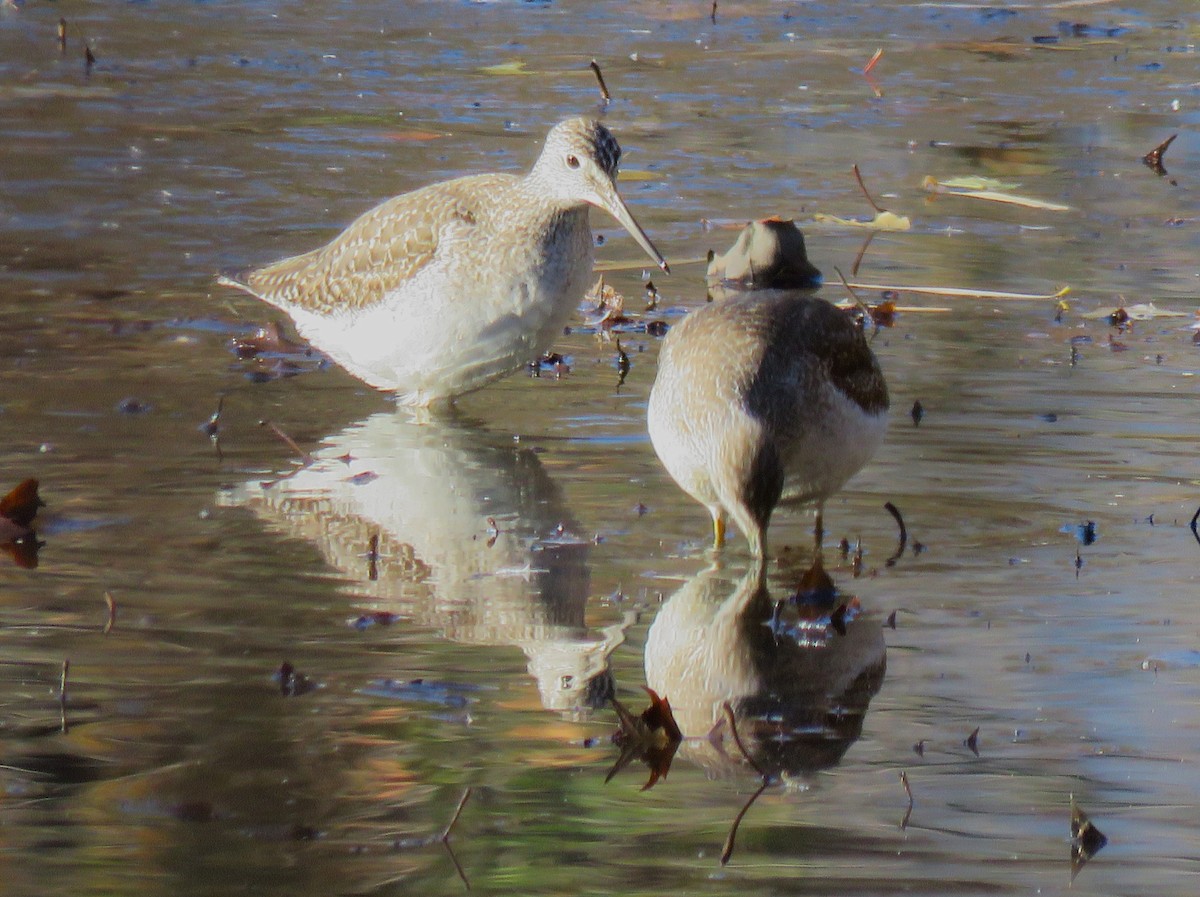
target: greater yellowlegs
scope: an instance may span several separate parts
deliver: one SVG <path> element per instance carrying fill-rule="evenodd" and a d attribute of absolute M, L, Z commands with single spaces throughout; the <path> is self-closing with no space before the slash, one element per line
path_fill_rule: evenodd
<path fill-rule="evenodd" d="M 615 186 L 620 147 L 606 127 L 591 119 L 571 118 L 551 129 L 541 154 L 528 175 L 481 174 L 438 183 L 389 199 L 360 217 L 328 245 L 221 282 L 241 288 L 290 314 L 300 334 L 355 376 L 378 388 L 395 391 L 401 404 L 426 407 L 479 388 L 541 355 L 555 338 L 590 283 L 594 251 L 587 210 L 590 204 L 609 212 L 665 272 L 668 266 L 626 207 Z"/>
<path fill-rule="evenodd" d="M 724 543 L 727 522 L 731 518 L 759 559 L 766 554 L 766 532 L 773 510 L 780 501 L 822 504 L 871 458 L 885 432 L 888 395 L 884 376 L 858 325 L 844 312 L 824 300 L 792 292 L 762 291 L 739 294 L 695 310 L 671 330 L 663 344 L 648 407 L 649 432 L 657 454 L 678 484 L 711 512 L 716 548 Z"/>

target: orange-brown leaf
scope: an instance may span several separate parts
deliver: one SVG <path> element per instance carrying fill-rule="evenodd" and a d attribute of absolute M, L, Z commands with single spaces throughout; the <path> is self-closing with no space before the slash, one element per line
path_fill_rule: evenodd
<path fill-rule="evenodd" d="M 30 478 L 21 483 L 0 500 L 0 516 L 5 518 L 22 527 L 28 527 L 36 515 L 38 508 L 44 505 L 38 495 L 38 479 Z"/>

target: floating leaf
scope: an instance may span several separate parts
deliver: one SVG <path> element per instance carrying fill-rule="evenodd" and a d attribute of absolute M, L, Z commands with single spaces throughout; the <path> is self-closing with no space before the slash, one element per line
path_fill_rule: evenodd
<path fill-rule="evenodd" d="M 654 181 L 660 180 L 661 176 L 657 173 L 645 170 L 635 169 L 620 169 L 619 174 L 619 180 L 623 182 Z"/>
<path fill-rule="evenodd" d="M 606 783 L 635 758 L 641 759 L 650 770 L 649 778 L 641 790 L 648 790 L 661 778 L 666 778 L 675 754 L 682 740 L 682 733 L 675 721 L 667 697 L 661 697 L 650 688 L 644 687 L 651 699 L 651 705 L 636 718 L 616 699 L 612 697 L 611 702 L 618 715 L 620 727 L 612 740 L 621 747 L 621 754 L 605 778 Z"/>
<path fill-rule="evenodd" d="M 1070 211 L 1070 206 L 1015 194 L 990 190 L 970 190 L 954 189 L 940 182 L 932 176 L 927 176 L 923 182 L 923 187 L 926 191 L 940 195 L 977 199 L 1050 211 Z"/>
<path fill-rule="evenodd" d="M 819 223 L 834 226 L 864 228 L 886 231 L 906 231 L 911 229 L 911 222 L 908 217 L 885 210 L 875 214 L 872 219 L 849 219 L 823 213 L 817 213 L 813 216 L 813 220 Z"/>
<path fill-rule="evenodd" d="M 19 484 L 0 500 L 0 516 L 21 527 L 27 527 L 33 521 L 38 509 L 44 505 L 38 495 L 38 479 L 29 478 Z"/>
<path fill-rule="evenodd" d="M 492 75 L 532 75 L 537 73 L 526 70 L 526 62 L 519 60 L 512 60 L 504 63 L 483 67 L 479 69 L 482 73 Z"/>
<path fill-rule="evenodd" d="M 1007 191 L 1017 188 L 1018 184 L 980 176 L 957 176 L 940 181 L 941 186 L 948 188 L 975 191 Z"/>

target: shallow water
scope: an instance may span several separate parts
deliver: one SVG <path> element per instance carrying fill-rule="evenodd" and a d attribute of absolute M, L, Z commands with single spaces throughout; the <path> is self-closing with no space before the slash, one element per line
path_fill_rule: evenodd
<path fill-rule="evenodd" d="M 439 836 L 466 787 L 473 789 L 450 840 L 471 889 L 484 893 L 1026 894 L 1067 892 L 1071 794 L 1111 841 L 1074 880 L 1081 894 L 1196 893 L 1200 678 L 1197 543 L 1187 525 L 1200 503 L 1195 195 L 1198 15 L 1193 4 L 720 3 L 715 26 L 705 3 L 27 4 L 0 9 L 0 434 L 0 490 L 37 476 L 45 500 L 36 570 L 0 559 L 0 818 L 7 893 L 460 893 L 465 886 Z M 644 411 L 659 340 L 636 332 L 620 336 L 633 368 L 619 386 L 615 346 L 579 324 L 558 346 L 572 366 L 563 378 L 515 376 L 462 401 L 460 419 L 415 429 L 381 396 L 311 358 L 290 378 L 234 355 L 229 342 L 270 318 L 257 301 L 213 285 L 213 275 L 317 246 L 374 201 L 441 177 L 529 165 L 550 123 L 598 107 L 592 57 L 615 95 L 604 116 L 625 147 L 623 195 L 674 269 L 649 320 L 667 320 L 704 302 L 702 255 L 732 243 L 737 222 L 774 213 L 797 218 L 830 284 L 836 268 L 862 282 L 1050 293 L 1069 284 L 1068 301 L 989 301 L 902 293 L 903 313 L 872 340 L 892 390 L 893 416 L 884 448 L 825 512 L 831 573 L 862 607 L 843 638 L 818 621 L 829 660 L 774 654 L 727 689 L 765 688 L 815 741 L 745 813 L 728 866 L 717 863 L 733 822 L 759 781 L 728 740 L 685 739 L 666 779 L 641 792 L 648 770 L 636 761 L 604 784 L 619 755 L 607 693 L 640 710 L 651 678 L 687 714 L 712 709 L 714 683 L 672 682 L 660 653 L 675 635 L 720 659 L 751 650 L 713 620 L 737 607 L 750 559 L 737 539 L 712 570 L 707 517 L 662 471 L 645 436 Z M 811 555 L 811 516 L 794 512 L 776 518 L 768 598 L 788 596 Z M 923 177 L 990 176 L 1071 210 L 1055 212 L 925 194 Z M 876 235 L 851 276 L 866 231 L 811 222 L 814 214 L 870 215 L 849 169 L 855 161 L 879 203 L 912 218 L 911 231 Z M 640 310 L 640 251 L 613 222 L 594 215 L 601 264 L 636 263 L 607 277 Z M 1086 315 L 1124 301 L 1177 312 L 1120 331 Z M 286 698 L 272 675 L 287 660 L 316 687 Z M 890 566 L 898 533 L 884 501 L 904 513 L 910 548 Z M 1162 178 L 1139 158 L 1174 132 Z M 261 421 L 268 418 L 318 460 L 307 467 Z M 864 551 L 861 575 L 835 549 L 843 537 Z M 200 430 L 223 396 L 219 446 Z M 814 679 L 824 699 L 782 688 Z M 65 56 L 54 39 L 60 15 L 69 21 Z M 70 659 L 67 702 L 58 701 L 63 661 Z M 1075 535 L 1090 520 L 1099 537 L 1086 546 Z M 879 46 L 873 85 L 859 72 Z M 98 60 L 85 72 L 82 39 Z"/>

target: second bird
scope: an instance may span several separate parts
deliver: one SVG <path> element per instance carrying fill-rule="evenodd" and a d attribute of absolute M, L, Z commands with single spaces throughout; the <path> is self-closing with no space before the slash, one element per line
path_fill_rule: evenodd
<path fill-rule="evenodd" d="M 792 292 L 752 291 L 713 303 L 689 314 L 665 339 L 647 409 L 652 444 L 668 472 L 685 491 L 708 508 L 713 520 L 715 547 L 722 547 L 729 519 L 744 533 L 755 556 L 762 559 L 766 552 L 766 532 L 774 509 L 780 501 L 817 503 L 819 535 L 822 504 L 868 461 L 884 436 L 889 399 L 883 374 L 860 328 L 846 312 L 821 299 Z"/>
<path fill-rule="evenodd" d="M 288 313 L 301 335 L 358 378 L 379 389 L 396 391 L 398 403 L 421 407 L 445 403 L 509 373 L 542 354 L 558 335 L 591 281 L 593 242 L 587 207 L 594 205 L 610 213 L 665 272 L 668 266 L 624 204 L 615 185 L 621 149 L 608 129 L 594 119 L 572 118 L 554 126 L 533 169 L 522 177 L 504 173 L 475 175 L 438 183 L 392 198 L 365 213 L 328 245 L 221 282 L 244 290 Z"/>

